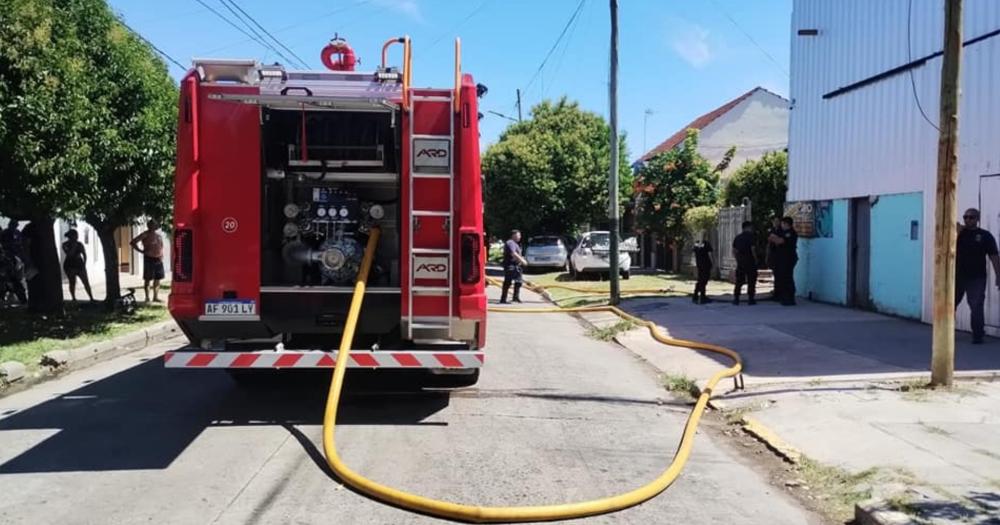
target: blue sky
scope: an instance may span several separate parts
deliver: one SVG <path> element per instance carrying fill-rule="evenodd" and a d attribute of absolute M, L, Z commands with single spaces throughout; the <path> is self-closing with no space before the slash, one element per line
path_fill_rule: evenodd
<path fill-rule="evenodd" d="M 536 102 L 566 95 L 587 109 L 608 115 L 609 10 L 607 0 L 584 0 L 583 8 L 540 72 L 535 73 L 579 4 L 579 0 L 337 0 L 238 0 L 238 4 L 313 68 L 322 68 L 318 53 L 335 32 L 348 39 L 362 60 L 361 70 L 375 67 L 382 41 L 394 35 L 409 34 L 414 42 L 414 84 L 446 87 L 452 83 L 452 38 L 460 35 L 463 45 L 463 69 L 489 88 L 480 109 L 488 115 L 480 122 L 484 146 L 494 141 L 509 122 L 485 111 L 490 109 L 516 118 L 515 90 L 520 87 L 525 117 Z M 759 85 L 787 97 L 791 0 L 620 0 L 620 57 L 619 126 L 626 133 L 631 160 L 642 154 L 644 119 L 648 122 L 645 142 L 648 149 L 698 116 Z M 224 22 L 194 0 L 155 3 L 148 0 L 110 0 L 111 4 L 131 27 L 186 66 L 192 57 L 255 58 L 269 62 L 281 59 Z M 201 0 L 224 15 L 233 17 L 217 0 Z M 178 78 L 184 73 L 171 64 L 171 73 Z"/>

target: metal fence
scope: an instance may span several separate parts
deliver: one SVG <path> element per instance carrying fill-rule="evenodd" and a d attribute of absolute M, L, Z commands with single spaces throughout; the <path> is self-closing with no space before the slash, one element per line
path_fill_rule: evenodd
<path fill-rule="evenodd" d="M 742 222 L 751 220 L 751 204 L 749 199 L 744 199 L 743 205 L 726 207 L 719 210 L 715 239 L 718 257 L 717 261 L 719 274 L 722 278 L 726 278 L 736 267 L 736 262 L 733 251 L 732 244 L 734 239 L 742 230 Z"/>

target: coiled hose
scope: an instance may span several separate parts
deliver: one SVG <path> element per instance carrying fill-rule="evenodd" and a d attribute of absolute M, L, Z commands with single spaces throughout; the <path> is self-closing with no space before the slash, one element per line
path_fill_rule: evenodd
<path fill-rule="evenodd" d="M 656 478 L 644 485 L 622 494 L 589 501 L 552 505 L 509 507 L 487 507 L 447 502 L 413 494 L 372 481 L 348 467 L 338 455 L 335 439 L 336 417 L 349 354 L 364 295 L 367 279 L 380 233 L 379 228 L 372 228 L 356 283 L 329 390 L 323 423 L 323 446 L 328 465 L 344 483 L 374 498 L 396 506 L 439 517 L 475 523 L 518 522 L 534 522 L 569 519 L 613 512 L 636 505 L 654 497 L 665 489 L 678 477 L 690 455 L 695 434 L 702 415 L 717 383 L 724 378 L 737 376 L 743 367 L 740 356 L 733 350 L 710 344 L 674 339 L 663 335 L 653 323 L 639 319 L 613 306 L 596 306 L 573 308 L 490 308 L 490 312 L 519 313 L 548 313 L 609 312 L 648 329 L 652 337 L 663 344 L 713 352 L 725 355 L 734 361 L 733 365 L 713 375 L 699 396 L 687 420 L 683 434 L 674 457 L 669 466 Z"/>

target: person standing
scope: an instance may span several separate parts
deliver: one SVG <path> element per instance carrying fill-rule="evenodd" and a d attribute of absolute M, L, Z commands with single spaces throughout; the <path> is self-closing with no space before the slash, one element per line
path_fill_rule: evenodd
<path fill-rule="evenodd" d="M 775 277 L 776 298 L 783 306 L 791 306 L 796 304 L 795 296 L 794 269 L 798 261 L 797 250 L 797 236 L 792 217 L 782 217 L 780 224 L 781 228 L 778 233 L 769 234 L 769 242 L 775 245 L 774 253 L 775 265 L 774 271 Z"/>
<path fill-rule="evenodd" d="M 78 241 L 79 235 L 77 229 L 70 229 L 64 236 L 68 239 L 62 245 L 63 252 L 65 256 L 63 264 L 63 269 L 69 281 L 69 289 L 72 301 L 76 302 L 76 282 L 78 278 L 81 282 L 91 302 L 95 301 L 94 300 L 86 268 L 86 250 L 84 244 Z"/>
<path fill-rule="evenodd" d="M 713 265 L 712 251 L 712 247 L 708 241 L 700 239 L 694 243 L 693 251 L 695 255 L 695 259 L 697 271 L 697 280 L 692 301 L 697 304 L 705 304 L 712 301 L 707 298 L 707 286 Z"/>
<path fill-rule="evenodd" d="M 781 232 L 781 218 L 775 214 L 772 218 L 770 231 L 768 229 L 768 239 L 766 257 L 766 261 L 767 266 L 772 272 L 773 289 L 770 299 L 775 301 L 779 301 L 782 294 L 777 277 L 776 265 L 777 267 L 776 255 L 778 251 L 777 245 L 771 242 L 771 235 L 780 236 Z"/>
<path fill-rule="evenodd" d="M 965 298 L 971 310 L 971 324 L 973 336 L 973 344 L 982 344 L 984 336 L 985 317 L 984 311 L 987 277 L 986 259 L 990 260 L 994 270 L 997 286 L 1000 287 L 1000 260 L 996 241 L 992 234 L 979 227 L 980 214 L 976 208 L 969 208 L 963 215 L 964 224 L 959 225 L 959 232 L 957 237 L 955 275 L 956 279 L 955 298 L 955 308 Z"/>
<path fill-rule="evenodd" d="M 132 239 L 130 246 L 144 255 L 144 268 L 143 272 L 145 301 L 149 302 L 149 288 L 151 281 L 153 285 L 153 302 L 159 302 L 158 293 L 161 281 L 165 275 L 163 263 L 163 240 L 158 232 L 159 226 L 155 220 L 148 220 L 147 225 L 147 230 Z M 142 249 L 137 245 L 142 244 Z"/>
<path fill-rule="evenodd" d="M 737 265 L 733 305 L 739 305 L 742 286 L 745 282 L 747 285 L 748 305 L 755 305 L 755 288 L 758 275 L 755 248 L 755 236 L 753 232 L 753 223 L 745 220 L 742 224 L 742 232 L 735 237 L 732 245 Z"/>
<path fill-rule="evenodd" d="M 11 219 L 8 224 L 7 228 L 0 232 L 0 244 L 9 256 L 11 256 L 23 259 L 23 233 L 18 229 L 20 221 Z"/>
<path fill-rule="evenodd" d="M 508 291 L 513 283 L 513 292 L 512 301 L 516 303 L 522 303 L 519 295 L 523 280 L 523 267 L 528 263 L 522 255 L 519 243 L 521 239 L 521 233 L 517 230 L 513 230 L 509 239 L 504 243 L 502 264 L 504 272 L 504 279 L 500 302 L 502 304 L 506 304 Z"/>

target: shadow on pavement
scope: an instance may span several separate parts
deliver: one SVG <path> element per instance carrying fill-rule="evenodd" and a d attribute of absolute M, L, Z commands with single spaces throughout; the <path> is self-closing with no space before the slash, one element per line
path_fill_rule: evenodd
<path fill-rule="evenodd" d="M 0 474 L 48 472 L 97 471 L 167 468 L 206 428 L 217 426 L 263 425 L 321 425 L 331 371 L 290 375 L 268 388 L 250 390 L 239 388 L 223 370 L 185 370 L 164 368 L 159 357 L 96 382 L 90 383 L 43 403 L 0 420 L 0 431 L 55 429 L 57 433 L 0 466 Z M 350 425 L 422 425 L 425 418 L 449 406 L 450 390 L 421 390 L 416 376 L 403 374 L 388 379 L 367 371 L 352 370 L 345 386 L 338 423 Z"/>
<path fill-rule="evenodd" d="M 719 344 L 737 350 L 744 359 L 748 375 L 763 377 L 804 377 L 914 372 L 928 371 L 931 359 L 931 326 L 924 323 L 802 300 L 794 307 L 784 307 L 769 301 L 762 301 L 754 306 L 736 306 L 721 300 L 707 305 L 696 305 L 683 298 L 639 298 L 623 301 L 624 309 L 666 328 L 672 337 Z M 984 345 L 972 345 L 969 333 L 957 332 L 955 370 L 965 372 L 1000 370 L 1000 340 L 988 337 Z M 725 358 L 712 354 L 703 354 L 725 365 L 729 364 Z"/>

